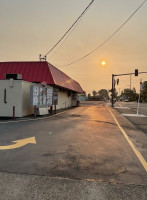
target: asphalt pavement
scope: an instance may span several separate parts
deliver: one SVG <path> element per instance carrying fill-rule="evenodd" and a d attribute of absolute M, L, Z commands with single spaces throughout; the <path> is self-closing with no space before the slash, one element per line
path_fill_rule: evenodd
<path fill-rule="evenodd" d="M 136 102 L 119 102 L 115 103 L 115 106 L 118 111 L 122 114 L 124 114 L 127 119 L 133 123 L 136 127 L 137 128 L 141 130 L 146 134 L 147 134 L 147 103 L 140 103 L 139 106 L 138 114 L 137 116 L 138 103 Z"/>
<path fill-rule="evenodd" d="M 8 122 L 4 120 L 0 121 L 0 192 L 1 194 L 0 199 L 54 199 L 96 199 L 147 199 L 147 171 L 122 133 L 121 128 L 123 129 L 129 140 L 133 143 L 134 147 L 140 154 L 143 158 L 146 165 L 147 155 L 147 138 L 146 134 L 135 126 L 126 118 L 116 110 L 108 107 L 106 103 L 102 102 L 85 102 L 79 107 L 51 117 L 33 120 L 29 119 L 12 121 Z M 121 127 L 119 127 L 114 118 L 115 117 Z"/>

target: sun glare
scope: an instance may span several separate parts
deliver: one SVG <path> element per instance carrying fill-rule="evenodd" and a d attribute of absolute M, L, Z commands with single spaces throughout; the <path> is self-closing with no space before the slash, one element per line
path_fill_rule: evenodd
<path fill-rule="evenodd" d="M 101 64 L 103 66 L 107 65 L 106 64 L 106 61 L 102 61 Z"/>

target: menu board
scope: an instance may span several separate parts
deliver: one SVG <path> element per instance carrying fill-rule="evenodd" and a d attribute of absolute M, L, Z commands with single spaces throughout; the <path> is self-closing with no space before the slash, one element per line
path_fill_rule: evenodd
<path fill-rule="evenodd" d="M 36 86 L 31 86 L 31 103 L 33 106 L 37 106 L 39 102 L 38 100 L 40 99 L 38 99 L 39 95 L 39 88 Z"/>
<path fill-rule="evenodd" d="M 53 104 L 53 88 L 47 88 L 47 105 L 50 106 Z"/>
<path fill-rule="evenodd" d="M 43 104 L 43 92 L 42 94 L 43 88 L 40 87 L 39 90 L 39 102 L 38 106 L 42 106 Z"/>
<path fill-rule="evenodd" d="M 53 88 L 51 87 L 47 88 L 39 86 L 31 86 L 30 89 L 30 94 L 31 106 L 44 107 L 51 106 L 53 102 Z"/>
<path fill-rule="evenodd" d="M 55 105 L 56 104 L 57 106 L 58 102 L 58 89 L 55 89 L 54 87 L 53 92 L 53 104 Z"/>
<path fill-rule="evenodd" d="M 43 88 L 42 91 L 42 99 L 43 101 L 42 100 L 43 106 L 47 106 L 47 88 Z"/>

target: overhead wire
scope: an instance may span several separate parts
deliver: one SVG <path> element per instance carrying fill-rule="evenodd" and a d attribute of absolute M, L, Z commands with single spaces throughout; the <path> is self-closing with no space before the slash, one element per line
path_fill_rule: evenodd
<path fill-rule="evenodd" d="M 47 58 L 50 59 L 53 57 L 53 56 L 59 49 L 63 44 L 63 42 L 65 42 L 68 38 L 78 25 L 84 16 L 85 15 L 83 15 L 75 25 L 69 32 L 61 42 L 60 45 L 58 45 L 55 49 L 55 50 L 52 54 L 52 55 Z M 87 13 L 83 13 L 85 14 Z"/>
<path fill-rule="evenodd" d="M 50 53 L 51 53 L 54 49 L 66 36 L 74 27 L 83 16 L 87 11 L 93 3 L 95 1 L 93 0 L 92 0 L 89 4 L 81 14 L 72 25 L 61 38 L 49 51 L 45 54 L 44 58 Z"/>
<path fill-rule="evenodd" d="M 66 67 L 74 64 L 84 59 L 100 48 L 106 44 L 113 36 L 117 34 L 120 30 L 121 29 L 122 29 L 124 25 L 125 27 L 125 25 L 137 12 L 146 2 L 147 0 L 144 0 L 141 4 L 129 17 L 116 31 L 105 40 L 99 45 L 94 49 L 88 53 L 84 56 L 78 59 L 67 64 L 61 66 L 57 65 L 53 65 L 59 67 Z"/>

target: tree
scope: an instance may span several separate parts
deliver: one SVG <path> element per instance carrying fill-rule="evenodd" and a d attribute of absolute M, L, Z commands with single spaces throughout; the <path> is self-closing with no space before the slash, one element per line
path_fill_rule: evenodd
<path fill-rule="evenodd" d="M 142 89 L 141 94 L 144 101 L 147 101 L 147 81 L 144 81 L 142 87 Z"/>
<path fill-rule="evenodd" d="M 92 91 L 93 97 L 96 97 L 97 96 L 97 92 L 94 90 Z"/>
<path fill-rule="evenodd" d="M 106 89 L 102 89 L 98 91 L 98 96 L 99 94 L 100 99 L 104 99 L 104 100 L 108 99 L 108 91 Z"/>
<path fill-rule="evenodd" d="M 121 98 L 126 99 L 128 99 L 130 101 L 136 101 L 138 96 L 137 92 L 136 94 L 136 89 L 134 88 L 131 90 L 127 88 L 126 89 L 125 88 L 123 92 L 121 92 Z"/>

